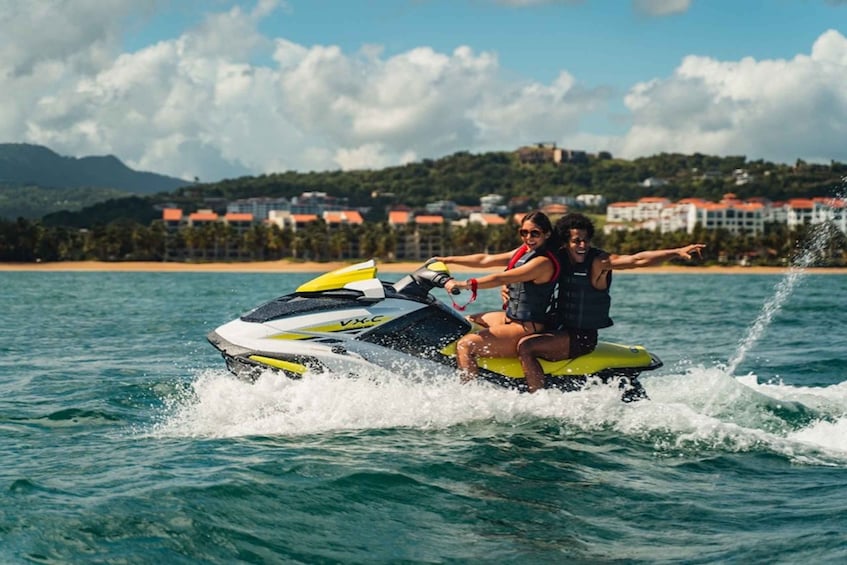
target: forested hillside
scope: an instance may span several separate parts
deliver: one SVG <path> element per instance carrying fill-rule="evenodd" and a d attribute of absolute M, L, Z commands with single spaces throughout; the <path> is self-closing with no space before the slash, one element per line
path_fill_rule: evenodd
<path fill-rule="evenodd" d="M 76 211 L 105 200 L 137 194 L 147 195 L 162 192 L 170 192 L 189 183 L 181 179 L 149 172 L 139 172 L 128 167 L 114 156 L 92 156 L 79 158 L 62 156 L 47 148 L 39 145 L 6 143 L 0 145 L 0 217 L 13 218 L 38 218 L 55 211 Z"/>
<path fill-rule="evenodd" d="M 308 191 L 325 192 L 333 196 L 347 198 L 351 207 L 367 208 L 366 220 L 384 221 L 388 206 L 399 204 L 418 207 L 437 200 L 452 200 L 461 205 L 478 205 L 480 196 L 495 193 L 503 196 L 505 201 L 516 198 L 522 202 L 520 211 L 533 208 L 544 196 L 574 196 L 585 193 L 600 193 L 610 202 L 635 200 L 644 196 L 663 196 L 674 200 L 687 197 L 698 197 L 716 201 L 729 191 L 742 199 L 761 196 L 777 201 L 795 197 L 836 196 L 843 192 L 847 165 L 836 162 L 828 164 L 811 164 L 799 161 L 791 165 L 747 160 L 742 156 L 723 156 L 664 154 L 632 160 L 590 157 L 586 162 L 561 164 L 545 163 L 531 164 L 521 163 L 516 152 L 495 152 L 480 154 L 461 152 L 446 157 L 377 170 L 337 171 L 300 173 L 293 171 L 185 186 L 170 192 L 131 198 L 114 198 L 113 194 L 98 194 L 97 206 L 61 208 L 62 201 L 57 193 L 52 207 L 44 205 L 45 224 L 85 227 L 120 217 L 141 221 L 155 214 L 154 208 L 165 204 L 178 206 L 189 212 L 204 207 L 223 208 L 228 200 L 265 196 L 290 198 Z M 33 188 L 27 201 L 31 206 L 54 194 Z M 10 206 L 5 191 L 0 190 L 0 216 L 11 220 L 18 216 L 2 212 Z M 748 174 L 746 184 L 736 184 L 734 173 L 739 169 Z M 666 185 L 645 187 L 643 181 L 649 178 L 662 179 Z"/>
<path fill-rule="evenodd" d="M 837 189 L 847 172 L 847 165 L 834 162 L 826 165 L 798 162 L 792 165 L 747 160 L 742 156 L 721 157 L 702 155 L 663 154 L 633 160 L 589 158 L 587 162 L 556 165 L 552 163 L 522 164 L 514 152 L 496 152 L 477 155 L 462 152 L 437 160 L 425 160 L 407 165 L 371 171 L 304 173 L 289 172 L 236 179 L 177 190 L 178 200 L 191 201 L 203 196 L 224 198 L 229 200 L 254 196 L 295 196 L 305 191 L 323 191 L 332 195 L 348 197 L 352 206 L 377 206 L 381 204 L 400 203 L 415 207 L 437 200 L 452 200 L 461 205 L 478 205 L 480 196 L 495 193 L 505 198 L 526 197 L 531 206 L 545 196 L 602 193 L 608 202 L 632 200 L 645 196 L 663 196 L 675 199 L 690 197 L 719 200 L 725 192 L 734 192 L 740 199 L 761 195 L 776 201 L 796 197 L 827 196 Z M 751 180 L 744 185 L 736 185 L 733 173 L 738 169 L 746 170 Z M 658 187 L 644 187 L 641 182 L 651 177 L 663 179 L 668 184 Z"/>

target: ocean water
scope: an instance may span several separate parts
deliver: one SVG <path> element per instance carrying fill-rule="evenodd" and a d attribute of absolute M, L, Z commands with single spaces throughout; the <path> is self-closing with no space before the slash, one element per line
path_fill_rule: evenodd
<path fill-rule="evenodd" d="M 613 288 L 614 327 L 602 332 L 603 339 L 644 345 L 664 360 L 664 367 L 641 377 L 651 400 L 623 405 L 616 392 L 602 387 L 575 393 L 548 391 L 527 395 L 483 385 L 459 385 L 451 372 L 424 380 L 399 374 L 352 379 L 329 374 L 293 381 L 267 374 L 252 386 L 230 376 L 204 334 L 263 301 L 291 291 L 312 274 L 0 272 L 0 493 L 0 563 L 566 563 L 841 563 L 847 561 L 847 324 L 847 276 L 809 274 L 801 269 L 788 275 L 617 274 Z M 471 309 L 496 308 L 496 291 L 483 291 Z"/>

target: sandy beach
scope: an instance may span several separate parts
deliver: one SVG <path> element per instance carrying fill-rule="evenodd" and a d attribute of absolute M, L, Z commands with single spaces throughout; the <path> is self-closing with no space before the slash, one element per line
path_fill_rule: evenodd
<path fill-rule="evenodd" d="M 67 272 L 81 271 L 126 272 L 232 272 L 255 273 L 290 272 L 311 272 L 320 273 L 343 267 L 353 263 L 333 262 L 301 262 L 286 260 L 273 261 L 233 263 L 189 263 L 167 262 L 104 262 L 96 261 L 33 263 L 0 263 L 0 271 Z M 668 264 L 660 266 L 618 272 L 621 274 L 785 274 L 789 269 L 780 267 L 751 267 L 693 266 Z M 378 271 L 386 273 L 408 273 L 419 267 L 421 263 L 405 262 L 377 263 Z M 812 274 L 847 274 L 847 268 L 811 268 L 806 271 Z M 478 272 L 481 270 L 452 266 L 453 272 Z"/>

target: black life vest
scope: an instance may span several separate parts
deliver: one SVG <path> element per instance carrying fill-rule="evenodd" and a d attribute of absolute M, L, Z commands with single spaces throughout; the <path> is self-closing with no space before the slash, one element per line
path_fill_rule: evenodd
<path fill-rule="evenodd" d="M 611 300 L 609 289 L 611 285 L 611 272 L 608 273 L 608 286 L 606 290 L 598 290 L 591 284 L 590 275 L 590 268 L 596 258 L 605 252 L 599 249 L 591 248 L 587 251 L 585 261 L 581 263 L 572 263 L 567 250 L 561 250 L 559 254 L 562 267 L 559 278 L 558 293 L 556 300 L 556 329 L 599 329 L 612 326 L 613 322 L 609 315 Z"/>
<path fill-rule="evenodd" d="M 523 265 L 536 256 L 546 256 L 552 261 L 554 268 L 553 275 L 548 283 L 537 284 L 532 282 L 513 283 L 508 285 L 509 298 L 506 307 L 506 316 L 512 320 L 537 322 L 546 324 L 550 322 L 551 299 L 559 276 L 560 267 L 557 257 L 551 251 L 543 251 L 539 254 L 531 250 L 524 244 L 515 252 L 506 269 L 507 270 Z"/>

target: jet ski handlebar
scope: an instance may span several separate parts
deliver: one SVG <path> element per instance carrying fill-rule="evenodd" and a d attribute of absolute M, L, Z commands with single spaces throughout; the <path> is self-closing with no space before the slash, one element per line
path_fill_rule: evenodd
<path fill-rule="evenodd" d="M 444 288 L 447 282 L 453 278 L 445 264 L 435 259 L 430 259 L 421 267 L 410 275 L 419 285 L 430 288 Z M 454 288 L 451 294 L 459 294 L 460 290 Z"/>

